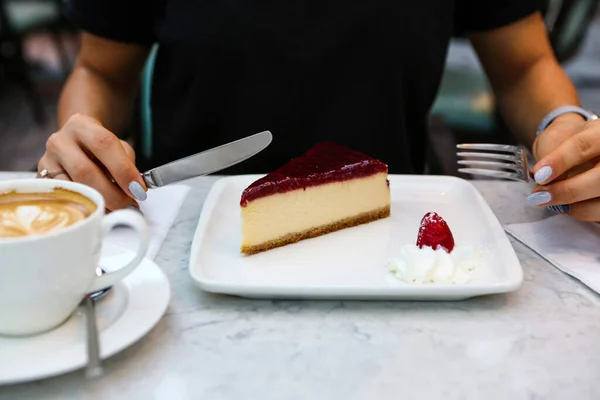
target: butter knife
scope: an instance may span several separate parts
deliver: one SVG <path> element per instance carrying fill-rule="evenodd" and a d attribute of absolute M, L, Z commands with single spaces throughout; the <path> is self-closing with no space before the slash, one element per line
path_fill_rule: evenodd
<path fill-rule="evenodd" d="M 266 148 L 272 142 L 272 135 L 270 131 L 264 131 L 259 133 L 180 159 L 152 169 L 142 173 L 143 178 L 148 188 L 155 188 L 159 187 L 187 179 L 205 175 L 227 168 L 245 160 L 255 155 Z"/>

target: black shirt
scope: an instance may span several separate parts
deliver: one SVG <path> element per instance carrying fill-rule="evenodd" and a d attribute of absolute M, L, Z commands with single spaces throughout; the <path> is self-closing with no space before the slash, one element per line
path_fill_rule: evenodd
<path fill-rule="evenodd" d="M 392 173 L 422 173 L 425 162 L 429 110 L 435 99 L 442 74 L 449 42 L 453 33 L 492 29 L 518 20 L 540 9 L 540 0 L 265 0 L 69 0 L 68 15 L 78 27 L 96 35 L 119 41 L 146 44 L 159 43 L 152 88 L 153 154 L 150 165 L 159 165 L 264 130 L 270 130 L 274 136 L 272 144 L 257 156 L 229 169 L 224 173 L 262 173 L 271 171 L 321 141 L 328 140 L 362 151 L 387 163 Z"/>

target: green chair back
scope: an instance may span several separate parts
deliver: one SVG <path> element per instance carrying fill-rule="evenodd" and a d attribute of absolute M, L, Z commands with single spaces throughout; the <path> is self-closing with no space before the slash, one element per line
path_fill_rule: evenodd
<path fill-rule="evenodd" d="M 151 50 L 142 73 L 141 80 L 140 97 L 141 105 L 140 109 L 141 113 L 141 123 L 140 144 L 140 148 L 145 158 L 149 159 L 152 155 L 153 150 L 152 145 L 152 119 L 151 102 L 152 82 L 156 57 L 158 49 L 158 45 L 156 43 Z"/>
<path fill-rule="evenodd" d="M 563 63 L 574 56 L 580 48 L 582 44 L 588 29 L 598 9 L 599 0 L 550 0 L 549 3 L 557 9 L 551 22 L 546 19 L 550 40 L 556 56 L 559 62 Z"/>

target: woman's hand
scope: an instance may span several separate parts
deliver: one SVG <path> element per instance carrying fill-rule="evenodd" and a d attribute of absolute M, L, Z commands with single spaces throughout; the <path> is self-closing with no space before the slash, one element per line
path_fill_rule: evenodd
<path fill-rule="evenodd" d="M 580 118 L 580 123 L 573 118 L 562 119 L 551 124 L 549 128 L 539 136 L 534 147 L 534 153 L 538 161 L 533 169 L 538 185 L 528 199 L 529 203 L 535 205 L 566 205 L 566 213 L 578 219 L 586 221 L 600 221 L 600 167 L 597 163 L 600 159 L 600 120 L 585 122 Z"/>
<path fill-rule="evenodd" d="M 121 141 L 112 133 L 106 129 L 96 120 L 88 116 L 76 114 L 71 117 L 58 132 L 51 135 L 46 144 L 46 151 L 38 164 L 38 170 L 47 169 L 57 179 L 70 180 L 88 185 L 96 189 L 104 196 L 107 209 L 112 210 L 133 206 L 138 207 L 136 200 L 146 200 L 145 184 L 134 163 L 135 159 L 135 152 L 128 143 Z M 112 176 L 115 183 L 110 180 Z"/>

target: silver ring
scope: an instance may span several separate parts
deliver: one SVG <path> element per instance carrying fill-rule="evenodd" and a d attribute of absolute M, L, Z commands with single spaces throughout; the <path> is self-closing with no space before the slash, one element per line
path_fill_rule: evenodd
<path fill-rule="evenodd" d="M 44 179 L 52 179 L 56 176 L 63 174 L 67 174 L 66 171 L 62 170 L 57 171 L 52 173 L 50 172 L 45 168 L 38 173 L 38 177 Z"/>

